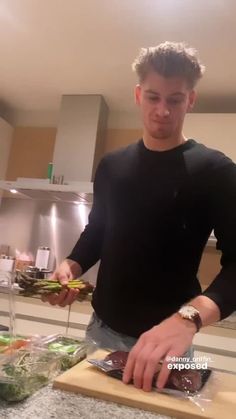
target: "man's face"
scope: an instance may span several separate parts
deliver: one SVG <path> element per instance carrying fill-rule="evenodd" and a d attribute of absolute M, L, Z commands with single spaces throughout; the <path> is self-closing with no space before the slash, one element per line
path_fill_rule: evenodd
<path fill-rule="evenodd" d="M 145 131 L 152 137 L 161 140 L 177 137 L 181 134 L 185 115 L 187 111 L 193 107 L 196 95 L 194 91 L 189 89 L 185 80 L 181 78 L 177 77 L 166 78 L 153 71 L 148 74 L 146 78 L 141 84 L 136 86 L 135 94 L 136 102 L 139 105 L 141 112 Z"/>

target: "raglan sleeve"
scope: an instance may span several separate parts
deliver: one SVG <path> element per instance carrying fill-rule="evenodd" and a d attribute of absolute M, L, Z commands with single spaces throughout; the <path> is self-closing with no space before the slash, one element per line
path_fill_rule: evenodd
<path fill-rule="evenodd" d="M 202 294 L 213 300 L 219 307 L 221 315 L 221 320 L 230 315 L 236 308 L 236 166 L 230 159 L 228 162 L 217 170 L 216 169 L 210 185 L 209 195 L 211 198 L 211 212 L 214 225 L 214 233 L 217 241 L 216 248 L 221 251 L 221 269 L 210 285 Z"/>
<path fill-rule="evenodd" d="M 88 218 L 88 222 L 68 258 L 79 263 L 84 273 L 100 259 L 102 246 L 104 237 L 106 214 L 106 201 L 108 186 L 108 180 L 105 156 L 100 162 L 96 171 L 93 188 L 93 204 Z"/>

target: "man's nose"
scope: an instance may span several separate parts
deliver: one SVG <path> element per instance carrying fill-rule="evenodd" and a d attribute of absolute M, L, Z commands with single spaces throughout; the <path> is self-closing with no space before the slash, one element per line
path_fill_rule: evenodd
<path fill-rule="evenodd" d="M 159 102 L 157 106 L 156 111 L 158 115 L 158 116 L 162 117 L 166 117 L 169 116 L 170 112 L 167 105 L 164 101 L 160 102 Z"/>

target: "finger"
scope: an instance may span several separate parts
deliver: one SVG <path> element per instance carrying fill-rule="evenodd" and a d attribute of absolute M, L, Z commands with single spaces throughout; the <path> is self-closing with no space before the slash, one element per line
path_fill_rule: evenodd
<path fill-rule="evenodd" d="M 136 358 L 138 354 L 142 349 L 144 345 L 144 341 L 143 341 L 142 337 L 140 337 L 136 344 L 133 347 L 129 354 L 124 371 L 122 380 L 123 380 L 124 383 L 127 384 L 132 380 L 133 376 L 134 367 L 135 367 Z"/>
<path fill-rule="evenodd" d="M 47 302 L 51 304 L 51 305 L 55 305 L 62 300 L 62 298 L 61 293 L 63 292 L 64 295 L 64 289 L 63 291 L 62 290 L 59 294 L 57 293 L 53 293 L 45 294 L 41 296 L 41 300 L 44 302 Z M 64 296 L 63 300 L 66 297 Z"/>
<path fill-rule="evenodd" d="M 155 344 L 151 343 L 146 345 L 145 345 L 141 351 L 139 353 L 136 359 L 136 360 L 133 372 L 133 380 L 135 387 L 140 388 L 144 387 L 143 386 L 144 371 L 145 371 L 147 363 L 149 362 L 149 359 L 154 350 L 156 346 Z"/>
<path fill-rule="evenodd" d="M 165 356 L 165 360 L 163 362 L 161 370 L 158 376 L 156 385 L 158 389 L 162 389 L 165 385 L 171 372 L 171 370 L 172 369 L 168 368 L 168 363 L 169 365 L 170 361 L 168 361 L 168 357 L 172 357 L 170 358 L 181 356 L 183 352 L 182 351 L 178 351 L 171 349 L 173 350 L 169 350 Z"/>
<path fill-rule="evenodd" d="M 57 304 L 57 300 L 59 295 L 58 293 L 50 293 L 52 294 L 48 294 L 47 299 L 47 300 L 51 305 L 55 305 Z"/>
<path fill-rule="evenodd" d="M 171 371 L 168 367 L 169 362 L 165 361 L 164 361 L 162 365 L 162 367 L 160 373 L 158 374 L 158 378 L 156 384 L 156 385 L 158 389 L 162 389 L 165 385 L 167 381 Z"/>
<path fill-rule="evenodd" d="M 70 305 L 75 301 L 79 292 L 79 290 L 70 290 L 67 295 L 64 301 L 61 303 L 60 304 L 61 307 L 66 307 L 64 306 Z"/>
<path fill-rule="evenodd" d="M 65 307 L 66 305 L 70 305 L 76 300 L 78 293 L 79 295 L 79 290 L 77 289 L 70 289 L 67 293 L 67 294 L 63 302 L 60 303 L 61 308 L 62 307 Z"/>
<path fill-rule="evenodd" d="M 69 277 L 68 275 L 64 273 L 59 273 L 61 274 L 58 274 L 57 278 L 62 285 L 67 285 L 69 281 Z"/>
<path fill-rule="evenodd" d="M 69 279 L 67 280 L 71 280 L 75 279 L 75 275 L 72 275 L 74 274 L 70 271 L 67 277 Z"/>
<path fill-rule="evenodd" d="M 160 344 L 159 346 L 155 348 L 155 349 L 149 356 L 148 360 L 147 360 L 145 369 L 143 373 L 143 378 L 142 387 L 144 391 L 151 391 L 152 387 L 154 374 L 157 372 L 159 363 L 165 356 L 168 351 L 170 347 L 169 345 Z"/>
<path fill-rule="evenodd" d="M 63 303 L 67 296 L 69 291 L 67 290 L 69 289 L 65 288 L 59 293 L 57 300 L 56 299 L 56 304 L 61 305 Z"/>
<path fill-rule="evenodd" d="M 66 304 L 70 304 L 69 305 L 73 303 L 76 299 L 80 291 L 79 289 L 74 289 L 70 291 L 72 292 L 71 293 L 68 297 L 68 303 Z"/>

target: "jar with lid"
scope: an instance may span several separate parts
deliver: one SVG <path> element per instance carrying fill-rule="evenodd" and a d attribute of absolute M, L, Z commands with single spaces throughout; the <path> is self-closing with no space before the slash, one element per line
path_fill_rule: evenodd
<path fill-rule="evenodd" d="M 51 270 L 42 268 L 42 269 L 39 268 L 34 266 L 30 266 L 25 270 L 25 274 L 31 278 L 38 279 L 47 279 L 51 277 L 52 271 Z"/>
<path fill-rule="evenodd" d="M 8 272 L 12 272 L 14 270 L 15 258 L 11 256 L 8 256 L 3 254 L 3 255 L 0 256 L 0 270 L 3 271 Z"/>

